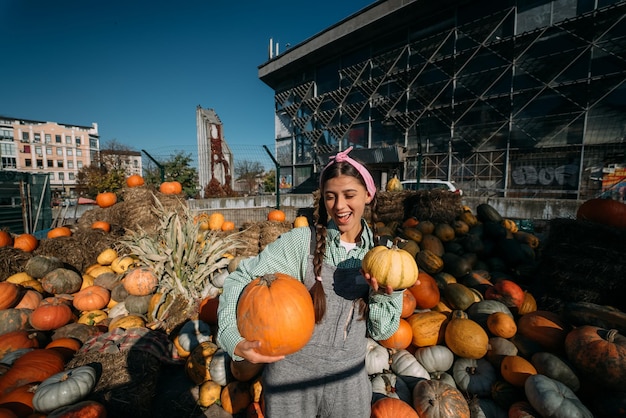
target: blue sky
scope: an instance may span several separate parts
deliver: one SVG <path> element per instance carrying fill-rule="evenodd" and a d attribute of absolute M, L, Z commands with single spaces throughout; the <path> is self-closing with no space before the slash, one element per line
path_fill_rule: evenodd
<path fill-rule="evenodd" d="M 319 0 L 314 2 L 280 0 L 260 1 L 219 1 L 201 0 L 155 1 L 133 0 L 0 0 L 0 33 L 3 61 L 1 73 L 0 115 L 89 126 L 93 121 L 99 124 L 101 145 L 113 139 L 138 151 L 144 148 L 158 159 L 165 159 L 179 150 L 196 156 L 195 110 L 197 105 L 215 110 L 224 124 L 225 136 L 234 152 L 263 144 L 272 145 L 274 136 L 273 91 L 258 79 L 258 66 L 267 61 L 269 39 L 273 38 L 283 52 L 287 43 L 295 45 L 374 2 L 370 0 Z"/>

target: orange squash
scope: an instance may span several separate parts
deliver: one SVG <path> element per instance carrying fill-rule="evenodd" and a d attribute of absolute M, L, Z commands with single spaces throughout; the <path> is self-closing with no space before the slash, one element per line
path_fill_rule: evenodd
<path fill-rule="evenodd" d="M 567 335 L 570 330 L 570 326 L 556 313 L 549 311 L 538 310 L 522 315 L 517 321 L 518 333 L 536 343 L 537 343 L 547 350 L 554 353 L 561 353 L 564 349 L 564 342 Z"/>
<path fill-rule="evenodd" d="M 73 305 L 78 311 L 87 311 L 105 308 L 108 304 L 110 299 L 110 292 L 105 288 L 97 285 L 93 285 L 85 288 L 74 294 Z"/>
<path fill-rule="evenodd" d="M 413 294 L 416 301 L 416 308 L 421 309 L 430 309 L 436 306 L 440 300 L 440 292 L 436 280 L 429 274 L 423 271 L 419 271 L 417 278 L 417 282 L 407 289 Z"/>
<path fill-rule="evenodd" d="M 170 181 L 168 182 L 164 182 L 160 184 L 159 190 L 161 193 L 171 195 L 176 195 L 182 193 L 182 185 L 180 182 L 176 181 Z"/>
<path fill-rule="evenodd" d="M 371 418 L 395 418 L 399 417 L 410 418 L 419 418 L 417 412 L 407 403 L 401 399 L 389 397 L 384 397 L 374 402 L 371 411 Z"/>
<path fill-rule="evenodd" d="M 237 308 L 237 324 L 241 336 L 251 341 L 261 341 L 261 347 L 257 349 L 261 354 L 273 356 L 290 354 L 296 352 L 306 345 L 312 335 L 315 323 L 315 316 L 312 300 L 307 288 L 298 280 L 290 276 L 280 273 L 273 273 L 257 278 L 247 285 L 240 297 Z"/>
<path fill-rule="evenodd" d="M 15 307 L 13 306 L 17 305 L 22 295 L 20 287 L 16 284 L 4 281 L 6 282 L 0 282 L 0 310 Z"/>
<path fill-rule="evenodd" d="M 91 228 L 94 229 L 99 229 L 107 233 L 110 232 L 111 228 L 111 226 L 109 222 L 103 221 L 96 221 L 92 223 Z"/>
<path fill-rule="evenodd" d="M 423 347 L 436 345 L 442 343 L 444 340 L 445 330 L 448 318 L 445 314 L 434 311 L 417 312 L 406 319 L 412 327 L 413 335 L 412 344 L 418 347 Z"/>
<path fill-rule="evenodd" d="M 39 243 L 38 239 L 32 234 L 25 233 L 15 237 L 13 241 L 13 247 L 21 250 L 25 252 L 31 252 L 38 248 Z"/>
<path fill-rule="evenodd" d="M 487 318 L 487 326 L 489 330 L 494 336 L 501 337 L 507 339 L 512 337 L 516 334 L 517 330 L 517 326 L 513 318 L 509 315 L 503 312 L 495 312 L 490 314 Z"/>
<path fill-rule="evenodd" d="M 527 378 L 537 373 L 537 371 L 533 365 L 527 360 L 520 356 L 506 356 L 502 359 L 501 366 L 501 374 L 505 381 L 517 387 L 524 387 Z"/>
<path fill-rule="evenodd" d="M 72 235 L 72 232 L 70 228 L 63 226 L 59 226 L 61 227 L 56 227 L 47 232 L 47 239 L 51 239 L 59 237 L 68 237 Z"/>
<path fill-rule="evenodd" d="M 23 330 L 18 330 L 5 333 L 0 336 L 0 358 L 4 357 L 7 354 L 16 350 L 24 348 L 35 348 L 39 347 L 39 343 L 36 333 Z"/>
<path fill-rule="evenodd" d="M 115 193 L 111 192 L 100 192 L 96 197 L 96 203 L 97 203 L 99 207 L 104 208 L 110 207 L 117 203 L 117 197 Z"/>
<path fill-rule="evenodd" d="M 225 221 L 225 218 L 223 214 L 219 212 L 215 212 L 210 215 L 208 221 L 209 229 L 215 231 L 220 231 Z"/>
<path fill-rule="evenodd" d="M 18 387 L 29 383 L 40 382 L 57 373 L 63 371 L 65 363 L 62 355 L 54 350 L 40 349 L 35 349 L 26 353 L 17 359 L 9 371 L 0 377 L 0 396 L 7 394 Z"/>
<path fill-rule="evenodd" d="M 140 267 L 131 270 L 127 273 L 122 281 L 125 289 L 130 295 L 141 296 L 150 295 L 156 291 L 158 284 L 158 278 L 154 273 L 152 269 L 145 267 Z"/>
<path fill-rule="evenodd" d="M 408 321 L 401 318 L 399 322 L 399 326 L 392 336 L 384 340 L 379 341 L 380 345 L 386 348 L 400 350 L 408 348 L 411 345 L 413 336 L 412 328 Z"/>
<path fill-rule="evenodd" d="M 145 181 L 144 181 L 143 177 L 137 174 L 133 174 L 126 179 L 126 183 L 129 188 L 138 187 L 144 185 Z"/>
<path fill-rule="evenodd" d="M 408 289 L 403 290 L 403 301 L 401 317 L 405 319 L 411 316 L 414 312 L 416 308 L 416 300 L 414 294 Z"/>
<path fill-rule="evenodd" d="M 11 234 L 7 231 L 3 230 L 0 230 L 0 247 L 12 246 L 13 244 L 13 238 Z"/>
<path fill-rule="evenodd" d="M 31 312 L 30 323 L 34 329 L 45 331 L 55 330 L 67 324 L 72 320 L 74 316 L 69 306 L 62 302 L 58 302 L 55 304 L 41 305 Z"/>
<path fill-rule="evenodd" d="M 445 331 L 445 343 L 452 352 L 458 356 L 470 359 L 478 359 L 483 357 L 487 353 L 489 346 L 489 337 L 482 327 L 474 321 L 468 318 L 466 313 L 462 311 L 456 310 L 451 315 L 451 320 L 447 325 Z"/>
<path fill-rule="evenodd" d="M 235 225 L 234 222 L 230 221 L 226 221 L 222 224 L 221 229 L 223 231 L 232 231 L 235 229 Z"/>
<path fill-rule="evenodd" d="M 269 221 L 284 222 L 286 218 L 286 217 L 285 213 L 281 210 L 278 209 L 274 209 L 269 212 L 267 216 L 267 220 Z"/>

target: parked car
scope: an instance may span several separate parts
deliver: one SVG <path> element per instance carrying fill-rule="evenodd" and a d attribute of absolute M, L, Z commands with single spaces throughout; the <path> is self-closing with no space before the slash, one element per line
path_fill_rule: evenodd
<path fill-rule="evenodd" d="M 461 195 L 463 194 L 461 189 L 456 188 L 453 182 L 449 181 L 434 179 L 420 179 L 419 188 L 416 180 L 406 180 L 401 182 L 403 189 L 408 190 L 431 190 L 438 189 L 447 190 L 454 193 Z"/>

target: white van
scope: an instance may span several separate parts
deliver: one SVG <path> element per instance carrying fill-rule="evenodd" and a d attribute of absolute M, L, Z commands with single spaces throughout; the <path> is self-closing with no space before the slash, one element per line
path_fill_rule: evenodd
<path fill-rule="evenodd" d="M 417 186 L 417 180 L 409 180 L 401 181 L 404 190 L 432 190 L 436 189 L 447 190 L 456 194 L 463 195 L 462 190 L 456 188 L 453 182 L 443 180 L 431 179 L 420 179 L 419 188 Z"/>

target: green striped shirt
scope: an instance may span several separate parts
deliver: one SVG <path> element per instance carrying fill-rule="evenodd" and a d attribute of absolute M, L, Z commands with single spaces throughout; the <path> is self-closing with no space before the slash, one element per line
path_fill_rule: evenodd
<path fill-rule="evenodd" d="M 245 286 L 255 278 L 270 273 L 280 272 L 294 277 L 303 282 L 306 272 L 311 240 L 311 228 L 295 228 L 283 234 L 276 240 L 268 245 L 258 256 L 241 261 L 237 269 L 226 278 L 219 303 L 218 320 L 219 324 L 218 339 L 220 346 L 236 360 L 242 360 L 233 353 L 236 345 L 243 340 L 237 328 L 236 315 L 237 301 Z M 367 325 L 369 336 L 376 340 L 382 340 L 390 337 L 398 329 L 402 306 L 402 291 L 397 291 L 390 295 L 370 291 L 369 300 L 369 314 Z M 341 261 L 341 268 L 360 268 L 362 259 L 369 249 L 373 247 L 374 240 L 372 232 L 364 221 L 361 239 L 357 246 L 348 253 L 344 247 L 340 245 L 340 232 L 331 219 L 327 231 L 327 241 L 325 257 L 325 263 L 337 267 Z"/>

